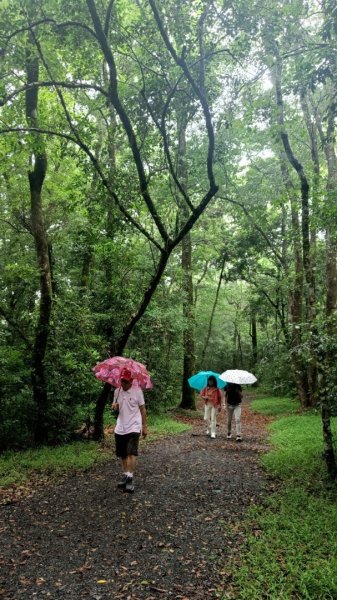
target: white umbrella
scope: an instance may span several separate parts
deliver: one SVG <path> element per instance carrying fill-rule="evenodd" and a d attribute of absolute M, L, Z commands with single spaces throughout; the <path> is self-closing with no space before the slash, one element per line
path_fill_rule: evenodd
<path fill-rule="evenodd" d="M 234 370 L 228 370 L 219 375 L 221 379 L 229 383 L 244 384 L 252 384 L 256 382 L 257 378 L 251 373 L 247 371 L 243 370 L 238 370 L 232 369 Z"/>

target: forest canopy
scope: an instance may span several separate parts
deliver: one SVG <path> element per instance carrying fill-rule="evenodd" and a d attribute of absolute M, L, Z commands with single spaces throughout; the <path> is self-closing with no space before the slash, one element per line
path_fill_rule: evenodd
<path fill-rule="evenodd" d="M 181 0 L 161 2 L 153 0 L 13 1 L 0 4 L 0 231 L 0 313 L 1 449 L 68 440 L 81 419 L 93 414 L 96 438 L 102 435 L 103 417 L 110 390 L 95 380 L 91 367 L 108 356 L 125 354 L 147 364 L 155 385 L 147 400 L 151 411 L 179 404 L 184 408 L 195 408 L 194 394 L 186 379 L 199 369 L 245 368 L 253 370 L 261 384 L 275 393 L 291 393 L 303 407 L 321 405 L 326 453 L 330 451 L 329 418 L 336 409 L 336 212 L 337 167 L 335 137 L 337 57 L 337 12 L 332 0 L 260 1 Z"/>

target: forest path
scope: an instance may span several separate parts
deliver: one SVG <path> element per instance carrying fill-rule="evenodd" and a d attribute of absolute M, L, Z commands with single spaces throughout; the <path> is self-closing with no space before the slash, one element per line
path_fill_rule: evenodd
<path fill-rule="evenodd" d="M 251 503 L 259 503 L 268 491 L 268 479 L 259 466 L 259 454 L 267 449 L 265 425 L 268 419 L 252 413 L 245 397 L 242 411 L 243 439 L 241 443 L 226 440 L 225 417 L 221 414 L 216 440 L 205 435 L 205 426 L 200 416 L 192 420 L 193 430 L 177 436 L 168 437 L 148 444 L 141 444 L 135 481 L 136 490 L 133 495 L 124 494 L 115 487 L 120 475 L 120 466 L 117 460 L 68 477 L 59 483 L 37 489 L 31 497 L 1 507 L 0 546 L 0 599 L 5 600 L 59 599 L 70 600 L 94 599 L 153 600 L 199 600 L 221 597 L 226 578 L 226 559 L 229 552 L 238 551 L 243 538 L 240 521 Z M 227 524 L 235 522 L 235 536 Z"/>

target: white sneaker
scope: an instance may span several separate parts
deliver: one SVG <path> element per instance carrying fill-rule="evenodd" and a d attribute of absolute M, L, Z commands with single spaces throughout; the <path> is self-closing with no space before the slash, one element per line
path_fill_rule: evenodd
<path fill-rule="evenodd" d="M 215 433 L 212 433 L 211 436 L 212 439 L 215 439 L 216 437 Z"/>
<path fill-rule="evenodd" d="M 232 437 L 231 433 L 230 435 L 229 433 L 227 436 L 227 439 L 231 439 Z"/>

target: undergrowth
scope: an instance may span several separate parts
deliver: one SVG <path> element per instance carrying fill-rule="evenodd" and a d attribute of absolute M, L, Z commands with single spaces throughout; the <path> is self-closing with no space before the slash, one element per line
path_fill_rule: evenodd
<path fill-rule="evenodd" d="M 270 426 L 270 439 L 273 449 L 262 457 L 262 463 L 268 472 L 283 482 L 278 490 L 267 497 L 263 507 L 257 505 L 251 509 L 244 524 L 244 531 L 247 540 L 241 549 L 240 560 L 232 558 L 230 566 L 232 574 L 231 583 L 222 597 L 238 600 L 337 600 L 337 522 L 336 487 L 329 484 L 323 455 L 322 428 L 320 416 L 315 412 L 301 414 L 292 400 L 286 399 L 265 398 L 251 403 L 254 411 L 278 417 Z M 332 424 L 335 440 L 337 433 L 337 423 L 335 418 Z"/>

